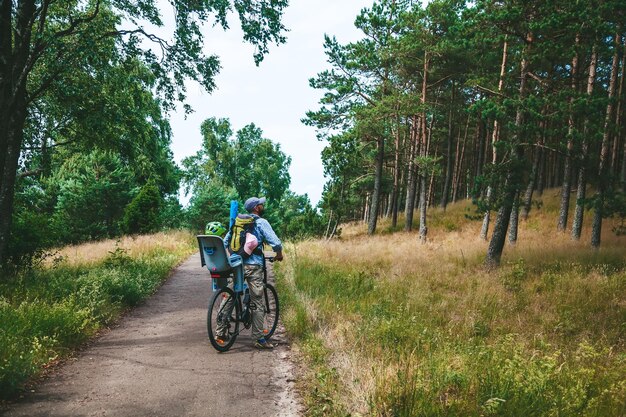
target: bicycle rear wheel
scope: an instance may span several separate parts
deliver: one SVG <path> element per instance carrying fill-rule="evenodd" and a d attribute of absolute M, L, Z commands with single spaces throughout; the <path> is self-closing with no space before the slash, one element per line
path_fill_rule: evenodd
<path fill-rule="evenodd" d="M 233 345 L 239 332 L 239 321 L 236 319 L 241 316 L 241 306 L 235 294 L 231 289 L 226 287 L 219 290 L 215 293 L 209 304 L 207 320 L 208 337 L 213 347 L 220 352 L 225 352 Z"/>
<path fill-rule="evenodd" d="M 272 337 L 276 329 L 278 323 L 279 315 L 279 302 L 276 290 L 271 284 L 265 284 L 264 295 L 265 320 L 264 329 L 264 336 L 267 340 Z"/>

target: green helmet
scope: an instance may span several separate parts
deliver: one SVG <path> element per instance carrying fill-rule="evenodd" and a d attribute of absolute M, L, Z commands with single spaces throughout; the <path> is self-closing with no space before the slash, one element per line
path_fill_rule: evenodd
<path fill-rule="evenodd" d="M 214 222 L 216 221 L 207 223 L 205 230 L 205 234 L 208 235 L 213 235 L 222 237 L 226 234 L 227 230 L 220 222 Z"/>

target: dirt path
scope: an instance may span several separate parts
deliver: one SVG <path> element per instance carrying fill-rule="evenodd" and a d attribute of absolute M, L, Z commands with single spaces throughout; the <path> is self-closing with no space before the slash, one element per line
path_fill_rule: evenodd
<path fill-rule="evenodd" d="M 287 416 L 298 416 L 288 350 L 281 328 L 273 338 L 280 346 L 272 351 L 258 351 L 253 348 L 249 333 L 242 334 L 228 353 L 219 354 L 211 347 L 206 334 L 206 309 L 211 292 L 207 270 L 200 267 L 199 255 L 195 255 L 181 265 L 153 297 L 127 315 L 118 326 L 97 340 L 94 344 L 57 370 L 31 393 L 0 413 L 7 416 Z"/>

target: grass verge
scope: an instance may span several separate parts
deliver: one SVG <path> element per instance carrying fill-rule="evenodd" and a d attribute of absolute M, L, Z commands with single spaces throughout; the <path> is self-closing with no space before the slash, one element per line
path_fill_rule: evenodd
<path fill-rule="evenodd" d="M 331 352 L 325 345 L 320 335 L 315 328 L 315 322 L 310 319 L 312 311 L 307 312 L 307 305 L 310 305 L 310 300 L 306 299 L 296 291 L 293 276 L 294 261 L 290 261 L 281 265 L 275 264 L 274 269 L 280 277 L 277 281 L 278 290 L 281 302 L 281 319 L 290 337 L 292 346 L 300 363 L 298 369 L 302 371 L 297 380 L 297 388 L 301 395 L 307 416 L 322 417 L 320 416 L 341 417 L 348 415 L 340 398 L 344 393 L 337 369 L 329 365 Z"/>
<path fill-rule="evenodd" d="M 14 397 L 28 380 L 39 373 L 48 365 L 66 356 L 75 348 L 119 317 L 124 310 L 135 305 L 153 293 L 160 284 L 169 274 L 172 268 L 198 248 L 189 234 L 178 232 L 172 232 L 115 241 L 106 241 L 65 248 L 57 252 L 55 260 L 39 267 L 0 281 L 0 398 L 6 399 Z"/>

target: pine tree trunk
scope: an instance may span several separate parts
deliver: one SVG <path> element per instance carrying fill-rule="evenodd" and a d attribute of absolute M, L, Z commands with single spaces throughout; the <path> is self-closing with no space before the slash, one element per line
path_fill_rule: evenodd
<path fill-rule="evenodd" d="M 415 163 L 415 158 L 417 151 L 417 128 L 418 119 L 414 115 L 409 136 L 410 140 L 409 159 L 407 181 L 407 189 L 405 205 L 405 231 L 411 231 L 412 229 L 414 207 L 415 205 L 416 172 Z"/>
<path fill-rule="evenodd" d="M 452 202 L 456 202 L 456 197 L 457 191 L 459 184 L 459 179 L 458 174 L 459 170 L 458 168 L 460 161 L 461 151 L 460 153 L 461 139 L 461 133 L 460 128 L 457 137 L 456 149 L 455 154 L 455 160 L 453 169 L 452 184 L 452 194 L 451 196 Z"/>
<path fill-rule="evenodd" d="M 419 167 L 416 171 L 414 185 L 414 194 L 415 198 L 413 207 L 414 211 L 419 209 L 420 184 L 421 184 L 420 180 L 419 180 L 421 173 L 419 169 Z"/>
<path fill-rule="evenodd" d="M 452 84 L 452 97 L 450 105 L 448 125 L 448 129 L 446 147 L 446 161 L 445 176 L 440 206 L 445 210 L 448 203 L 448 198 L 452 177 L 451 173 L 452 169 L 452 153 L 453 131 L 453 126 L 452 122 L 453 114 L 453 105 L 455 89 L 454 82 Z"/>
<path fill-rule="evenodd" d="M 420 176 L 420 190 L 419 207 L 420 215 L 419 232 L 419 236 L 422 241 L 426 240 L 428 230 L 426 217 L 427 207 L 427 201 L 426 194 L 427 196 L 426 187 L 426 176 L 423 172 Z"/>
<path fill-rule="evenodd" d="M 484 135 L 483 144 L 483 151 L 482 149 L 483 156 L 482 160 L 483 166 L 481 169 L 481 173 L 484 173 L 484 169 L 487 164 L 492 160 L 491 150 L 491 142 L 492 132 L 490 128 L 493 124 L 490 119 L 483 121 L 483 137 Z M 481 195 L 484 196 L 486 192 L 486 188 L 481 190 Z"/>
<path fill-rule="evenodd" d="M 601 241 L 601 234 L 603 214 L 603 209 L 605 197 L 608 167 L 610 156 L 610 126 L 612 121 L 613 107 L 613 100 L 615 93 L 619 63 L 619 48 L 621 44 L 621 38 L 619 34 L 615 34 L 615 50 L 612 63 L 608 95 L 608 101 L 605 120 L 602 144 L 600 153 L 599 170 L 598 168 L 599 178 L 598 187 L 595 198 L 594 216 L 592 226 L 591 246 L 595 248 L 599 248 Z"/>
<path fill-rule="evenodd" d="M 499 265 L 512 210 L 518 191 L 514 185 L 517 183 L 516 178 L 518 174 L 514 167 L 510 167 L 508 171 L 505 185 L 506 189 L 506 193 L 502 205 L 497 216 L 493 234 L 489 246 L 486 258 L 485 263 L 488 268 L 492 268 Z M 523 102 L 527 95 L 527 83 L 529 62 L 526 56 L 529 49 L 532 44 L 533 36 L 529 33 L 527 37 L 526 50 L 522 59 L 520 67 L 520 79 L 519 96 L 520 102 Z M 519 143 L 520 141 L 519 135 L 524 122 L 524 112 L 521 105 L 517 108 L 515 123 L 515 136 L 513 139 L 514 149 L 511 157 L 521 161 L 523 154 L 523 150 Z"/>
<path fill-rule="evenodd" d="M 589 119 L 585 118 L 584 124 L 578 175 L 578 186 L 577 191 L 575 212 L 572 227 L 571 235 L 573 240 L 580 240 L 584 216 L 584 201 L 586 197 L 587 173 L 587 164 L 589 144 L 588 135 L 588 129 Z M 596 74 L 597 58 L 597 53 L 594 45 L 592 52 L 589 68 L 589 72 L 586 92 L 589 99 L 593 93 Z"/>
<path fill-rule="evenodd" d="M 551 188 L 551 177 L 552 169 L 555 163 L 554 150 L 550 149 L 546 149 L 544 155 L 544 191 Z"/>
<path fill-rule="evenodd" d="M 506 70 L 507 54 L 508 44 L 506 36 L 503 44 L 502 61 L 499 77 L 498 92 L 502 91 L 504 82 L 504 78 Z M 497 164 L 497 146 L 496 146 L 499 136 L 499 131 L 500 127 L 497 118 L 494 121 L 492 136 L 492 164 Z M 490 219 L 490 210 L 489 207 L 486 213 L 485 213 L 481 230 L 481 238 L 486 240 L 488 234 Z M 490 184 L 487 189 L 487 195 L 486 197 L 488 206 L 492 205 L 493 193 L 493 189 Z"/>
<path fill-rule="evenodd" d="M 458 198 L 458 192 L 461 187 L 462 183 L 462 178 L 463 168 L 465 161 L 465 152 L 466 148 L 467 136 L 469 125 L 469 115 L 468 120 L 465 129 L 464 137 L 462 143 L 461 154 L 459 159 L 459 163 L 457 177 L 457 186 L 454 192 L 454 202 L 456 202 Z"/>
<path fill-rule="evenodd" d="M 434 168 L 431 172 L 428 189 L 427 202 L 427 207 L 431 207 L 434 205 L 435 191 L 437 185 L 435 173 L 435 172 Z M 435 148 L 435 152 L 434 155 L 437 155 L 438 149 L 439 148 Z"/>
<path fill-rule="evenodd" d="M 622 153 L 622 164 L 620 177 L 621 189 L 622 191 L 626 191 L 626 136 L 624 139 L 624 143 Z"/>
<path fill-rule="evenodd" d="M 537 178 L 537 174 L 539 162 L 542 150 L 538 148 L 535 153 L 533 163 L 531 170 L 528 183 L 525 191 L 524 196 L 521 212 L 521 217 L 523 221 L 527 220 L 532 206 L 532 198 Z"/>
<path fill-rule="evenodd" d="M 482 170 L 485 159 L 484 150 L 485 145 L 485 141 L 484 126 L 480 116 L 478 117 L 477 126 L 477 154 L 475 170 L 474 193 L 473 198 L 477 199 L 481 194 L 481 190 L 476 185 L 476 179 L 482 175 Z"/>
<path fill-rule="evenodd" d="M 427 52 L 425 52 L 424 57 L 422 90 L 421 103 L 423 109 L 421 119 L 422 119 L 421 130 L 421 149 L 420 154 L 424 160 L 428 155 L 430 144 L 426 129 L 426 113 L 425 109 L 426 101 L 427 88 L 429 65 L 429 58 Z M 420 217 L 419 236 L 422 241 L 425 241 L 428 231 L 426 214 L 427 208 L 427 192 L 426 183 L 427 171 L 422 167 L 420 167 Z"/>
<path fill-rule="evenodd" d="M 543 194 L 544 190 L 545 179 L 546 167 L 546 163 L 547 155 L 545 149 L 542 149 L 540 156 L 539 170 L 537 176 L 537 194 L 540 198 Z"/>
<path fill-rule="evenodd" d="M 398 211 L 398 204 L 400 181 L 400 125 L 399 120 L 396 126 L 395 140 L 394 157 L 394 177 L 393 188 L 391 196 L 391 202 L 390 206 L 392 219 L 392 228 L 395 228 L 397 225 Z"/>
<path fill-rule="evenodd" d="M 614 136 L 611 163 L 610 171 L 612 176 L 617 175 L 617 171 L 619 168 L 619 162 L 621 139 L 623 128 L 621 124 L 623 110 L 622 108 L 625 76 L 626 76 L 626 43 L 622 49 L 621 73 L 617 97 L 617 101 L 615 117 L 615 126 L 616 130 Z"/>
<path fill-rule="evenodd" d="M 330 228 L 332 223 L 332 219 L 333 213 L 332 209 L 329 210 L 329 215 L 327 227 L 324 236 L 324 237 L 327 241 L 329 238 Z"/>
<path fill-rule="evenodd" d="M 521 216 L 523 220 L 527 220 L 531 209 L 533 192 L 537 183 L 539 169 L 540 167 L 540 163 L 543 152 L 543 148 L 545 140 L 545 121 L 540 121 L 540 129 L 539 138 L 535 152 L 528 184 L 524 195 L 524 199 L 521 212 Z"/>
<path fill-rule="evenodd" d="M 379 198 L 378 218 L 385 218 L 386 211 L 387 209 L 387 203 L 389 198 L 388 194 L 381 191 Z"/>
<path fill-rule="evenodd" d="M 338 224 L 339 224 L 339 220 L 337 220 L 334 225 L 333 229 L 328 239 L 329 240 L 333 238 L 336 232 Z"/>
<path fill-rule="evenodd" d="M 561 184 L 560 180 L 559 182 L 560 177 L 559 173 L 562 172 L 563 160 L 563 159 L 559 153 L 555 153 L 554 156 L 554 161 L 552 173 L 551 178 L 551 184 L 550 188 L 553 188 Z"/>
<path fill-rule="evenodd" d="M 487 210 L 484 215 L 483 222 L 481 227 L 480 238 L 484 240 L 488 240 L 488 236 L 490 221 L 490 217 L 491 211 Z M 487 201 L 491 201 L 492 195 L 492 188 L 488 187 L 487 191 L 486 196 Z"/>
<path fill-rule="evenodd" d="M 480 191 L 477 186 L 476 180 L 482 173 L 482 164 L 483 135 L 482 122 L 479 115 L 476 125 L 476 133 L 474 136 L 474 140 L 475 144 L 474 149 L 474 163 L 473 170 L 474 174 L 472 178 L 473 180 L 471 185 L 471 189 L 473 190 L 472 198 L 476 198 L 480 195 Z"/>
<path fill-rule="evenodd" d="M 391 190 L 391 193 L 387 193 L 385 194 L 385 198 L 383 200 L 383 205 L 381 209 L 381 213 L 386 213 L 382 215 L 385 219 L 389 218 L 390 215 L 391 217 L 391 202 L 393 190 Z"/>
<path fill-rule="evenodd" d="M 623 50 L 622 73 L 620 88 L 620 98 L 618 106 L 619 110 L 618 112 L 620 118 L 617 122 L 618 136 L 622 144 L 621 149 L 622 160 L 621 161 L 621 170 L 619 175 L 620 185 L 621 192 L 626 192 L 626 129 L 623 125 L 623 121 L 626 115 L 626 106 L 623 105 L 626 101 L 626 97 L 623 91 L 623 87 L 626 82 L 626 38 Z"/>
<path fill-rule="evenodd" d="M 470 116 L 468 115 L 463 138 L 460 152 L 455 169 L 455 178 L 453 190 L 453 202 L 457 201 L 459 189 L 461 188 L 462 184 L 462 180 L 463 166 L 465 158 L 465 152 L 468 132 L 470 119 Z"/>
<path fill-rule="evenodd" d="M 398 219 L 399 214 L 404 208 L 406 197 L 406 181 L 407 169 L 405 168 L 403 169 L 399 168 L 399 180 L 398 193 L 394 215 L 396 219 L 396 224 Z M 402 150 L 407 138 L 401 139 L 400 149 Z M 403 156 L 401 155 L 400 159 L 400 163 L 401 167 L 405 167 L 406 165 L 402 160 Z M 400 209 L 402 206 L 402 210 Z"/>
<path fill-rule="evenodd" d="M 506 237 L 506 235 L 510 219 L 512 209 L 512 205 L 505 202 L 498 211 L 491 240 L 488 249 L 485 264 L 490 269 L 498 266 L 499 265 Z"/>
<path fill-rule="evenodd" d="M 577 51 L 572 59 L 571 78 L 571 96 L 569 102 L 570 106 L 569 111 L 566 154 L 564 164 L 563 180 L 561 190 L 561 200 L 557 230 L 562 232 L 566 230 L 569 210 L 571 188 L 572 166 L 572 155 L 574 144 L 574 131 L 575 125 L 573 104 L 575 95 L 577 88 L 578 56 Z M 577 48 L 579 42 L 579 35 L 577 34 L 575 43 Z"/>
<path fill-rule="evenodd" d="M 617 140 L 621 146 L 618 145 L 616 158 L 618 162 L 620 161 L 619 156 L 621 152 L 621 161 L 619 174 L 616 171 L 616 175 L 619 175 L 619 189 L 623 192 L 626 192 L 626 130 L 623 125 L 625 113 L 624 103 L 626 100 L 624 93 L 624 84 L 626 84 L 626 34 L 624 40 L 624 46 L 622 49 L 622 59 L 620 85 L 616 119 L 616 126 L 617 130 L 616 135 Z"/>
<path fill-rule="evenodd" d="M 532 198 L 536 181 L 537 173 L 537 167 L 540 156 L 541 150 L 538 149 L 536 153 L 531 171 L 530 177 L 524 195 L 524 200 L 522 206 L 521 213 L 520 213 L 522 220 L 527 221 L 532 205 Z"/>
<path fill-rule="evenodd" d="M 377 152 L 375 170 L 375 174 L 374 187 L 368 225 L 368 234 L 371 235 L 375 233 L 376 229 L 382 190 L 381 191 L 382 183 L 382 179 L 384 160 L 384 138 L 382 137 L 377 140 Z"/>
<path fill-rule="evenodd" d="M 510 217 L 509 243 L 512 245 L 515 245 L 517 241 L 518 233 L 519 208 L 519 194 L 516 194 L 514 199 Z"/>
<path fill-rule="evenodd" d="M 584 136 L 581 151 L 581 163 L 578 172 L 578 185 L 576 199 L 576 204 L 571 233 L 572 239 L 579 241 L 581 234 L 584 216 L 584 201 L 586 197 L 587 172 L 587 167 L 586 167 L 588 156 L 588 143 L 586 138 Z M 585 128 L 583 133 L 586 137 L 587 131 L 587 128 Z"/>

